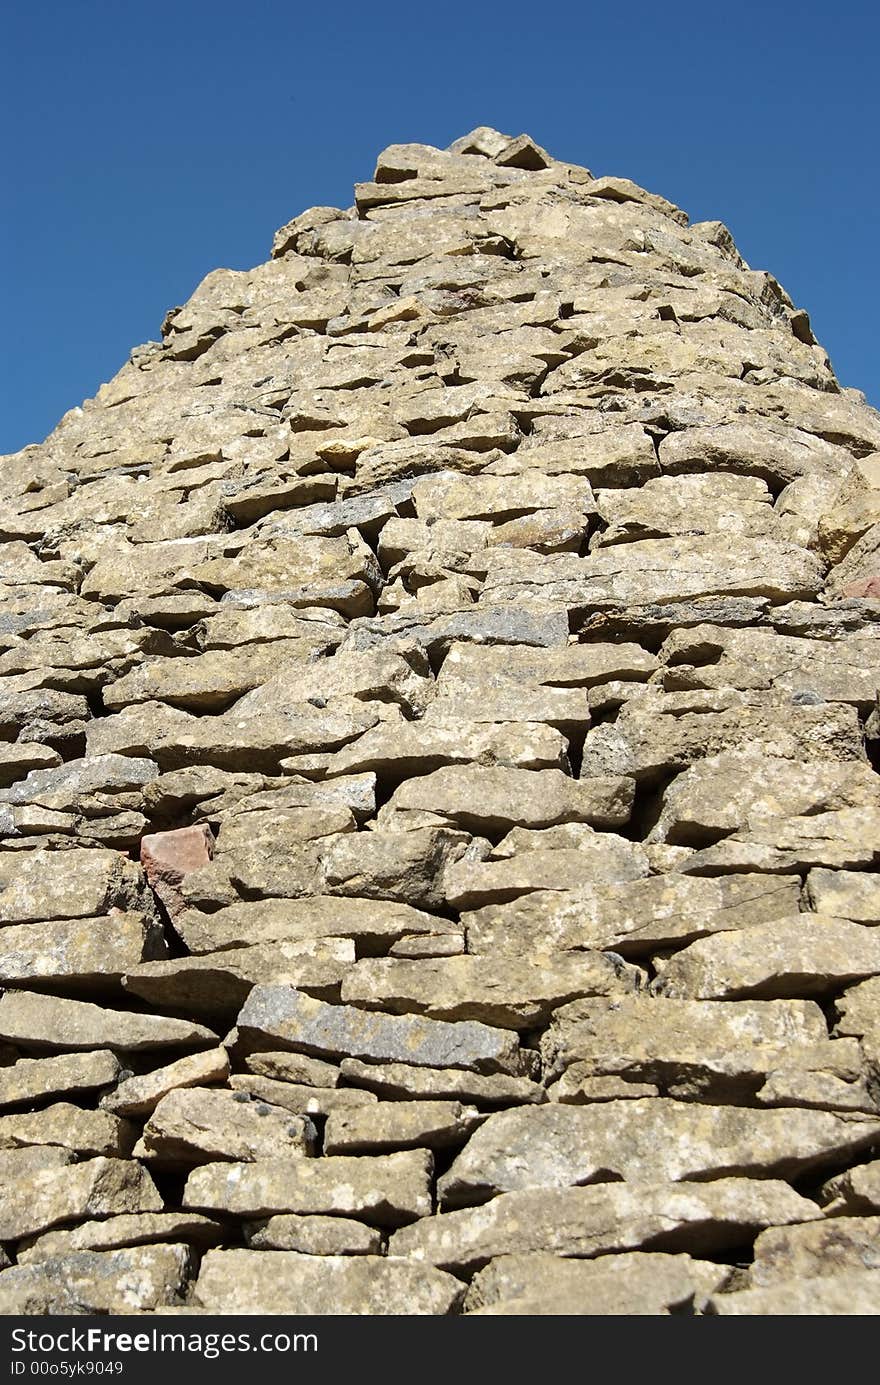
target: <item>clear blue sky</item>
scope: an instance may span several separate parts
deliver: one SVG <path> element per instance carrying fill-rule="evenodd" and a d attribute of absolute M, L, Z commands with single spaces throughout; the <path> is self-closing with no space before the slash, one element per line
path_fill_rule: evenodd
<path fill-rule="evenodd" d="M 89 396 L 123 364 L 132 346 L 157 336 L 166 309 L 185 300 L 205 274 L 218 265 L 244 269 L 267 259 L 273 230 L 309 204 L 351 205 L 353 181 L 369 177 L 378 150 L 391 142 L 419 141 L 443 146 L 478 123 L 531 134 L 557 157 L 630 178 L 678 202 L 695 219 L 724 219 L 752 267 L 771 269 L 811 318 L 841 380 L 880 404 L 880 296 L 877 157 L 880 8 L 869 0 L 741 0 L 733 6 L 690 0 L 525 4 L 515 0 L 435 4 L 260 0 L 8 0 L 0 40 L 0 132 L 3 178 L 0 236 L 4 317 L 0 355 L 0 453 L 43 438 L 66 409 Z"/>

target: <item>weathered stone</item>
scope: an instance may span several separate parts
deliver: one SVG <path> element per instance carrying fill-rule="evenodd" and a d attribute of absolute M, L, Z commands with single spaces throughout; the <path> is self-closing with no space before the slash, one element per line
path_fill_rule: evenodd
<path fill-rule="evenodd" d="M 423 777 L 406 781 L 393 795 L 384 811 L 406 810 L 428 812 L 449 825 L 484 835 L 508 831 L 516 825 L 538 828 L 566 822 L 586 822 L 599 827 L 616 827 L 627 823 L 634 798 L 632 781 L 618 776 L 599 776 L 575 781 L 556 769 L 533 772 L 515 769 L 450 766 Z"/>
<path fill-rule="evenodd" d="M 805 1278 L 740 1292 L 714 1295 L 704 1311 L 717 1315 L 817 1316 L 875 1315 L 880 1313 L 880 1275 L 875 1271 L 852 1272 L 825 1277 Z"/>
<path fill-rule="evenodd" d="M 504 953 L 522 956 L 536 949 L 542 952 L 612 948 L 629 958 L 714 933 L 743 929 L 793 913 L 798 907 L 799 888 L 796 880 L 757 874 L 733 874 L 716 878 L 663 874 L 644 879 L 611 884 L 584 884 L 572 891 L 537 891 L 501 905 L 489 905 L 463 915 L 470 951 L 480 955 Z"/>
<path fill-rule="evenodd" d="M 443 826 L 431 826 L 409 831 L 378 830 L 339 837 L 321 855 L 327 891 L 334 894 L 373 900 L 390 900 L 421 910 L 442 907 L 445 902 L 442 881 L 446 867 L 463 856 L 470 841 L 465 834 Z M 404 931 L 428 931 L 424 929 L 408 929 Z"/>
<path fill-rule="evenodd" d="M 315 1133 L 310 1122 L 264 1102 L 250 1102 L 245 1096 L 215 1088 L 183 1087 L 174 1089 L 159 1099 L 145 1126 L 138 1153 L 153 1165 L 189 1166 L 214 1160 L 247 1161 L 312 1153 Z"/>
<path fill-rule="evenodd" d="M 430 934 L 442 926 L 443 920 L 405 903 L 383 899 L 348 897 L 340 890 L 340 896 L 313 896 L 298 900 L 269 900 L 257 902 L 239 902 L 211 913 L 188 910 L 177 919 L 175 926 L 189 950 L 196 954 L 208 954 L 227 949 L 239 949 L 286 942 L 304 945 L 326 939 L 349 939 L 370 950 L 382 949 L 406 936 Z M 340 859 L 342 842 L 333 848 L 333 861 Z M 353 888 L 358 882 L 350 877 Z"/>
<path fill-rule="evenodd" d="M 851 808 L 880 807 L 880 781 L 869 765 L 857 762 L 807 764 L 732 751 L 703 759 L 675 779 L 664 795 L 662 811 L 650 838 L 690 846 L 702 846 L 735 831 L 748 831 L 770 817 L 809 815 Z"/>
<path fill-rule="evenodd" d="M 727 1276 L 725 1267 L 694 1260 L 686 1254 L 641 1253 L 600 1256 L 596 1261 L 569 1259 L 540 1252 L 499 1256 L 474 1277 L 466 1294 L 465 1309 L 466 1313 L 566 1315 L 653 1315 L 691 1311 L 695 1296 L 721 1287 Z"/>
<path fill-rule="evenodd" d="M 289 1081 L 280 1081 L 259 1075 L 245 1074 L 233 1074 L 229 1081 L 234 1092 L 259 1104 L 282 1108 L 299 1116 L 324 1118 L 338 1111 L 344 1114 L 363 1107 L 376 1105 L 377 1098 L 372 1092 L 341 1086 L 321 1087 Z"/>
<path fill-rule="evenodd" d="M 340 1076 L 340 1068 L 334 1064 L 303 1054 L 285 1051 L 257 1051 L 245 1058 L 245 1066 L 249 1072 L 271 1080 L 322 1088 L 336 1087 Z"/>
<path fill-rule="evenodd" d="M 223 1239 L 223 1228 L 219 1223 L 195 1213 L 177 1212 L 144 1212 L 117 1215 L 100 1220 L 83 1222 L 71 1229 L 49 1231 L 18 1246 L 16 1256 L 17 1264 L 32 1264 L 49 1258 L 81 1251 L 108 1251 L 124 1247 L 171 1241 L 199 1246 L 212 1246 Z"/>
<path fill-rule="evenodd" d="M 452 1023 L 415 1016 L 382 1015 L 345 1005 L 331 1006 L 307 996 L 290 987 L 257 986 L 253 989 L 237 1020 L 240 1035 L 319 1056 L 357 1057 L 377 1062 L 408 1062 L 420 1066 L 453 1066 L 483 1072 L 506 1071 L 518 1076 L 520 1059 L 517 1039 L 507 1031 L 472 1022 Z"/>
<path fill-rule="evenodd" d="M 772 817 L 759 819 L 748 828 L 733 834 L 715 845 L 694 852 L 683 868 L 690 872 L 713 875 L 731 871 L 804 872 L 816 866 L 838 869 L 870 868 L 880 864 L 880 811 L 873 807 L 844 809 L 795 817 Z"/>
<path fill-rule="evenodd" d="M 371 1256 L 315 1256 L 275 1250 L 226 1250 L 207 1253 L 194 1289 L 195 1301 L 211 1313 L 298 1314 L 434 1315 L 452 1313 L 464 1290 L 452 1276 L 427 1267 L 391 1261 Z"/>
<path fill-rule="evenodd" d="M 880 1132 L 880 1122 L 845 1118 L 827 1112 L 765 1109 L 752 1111 L 745 1122 L 738 1107 L 673 1102 L 662 1097 L 644 1100 L 598 1103 L 593 1107 L 553 1103 L 491 1114 L 439 1182 L 438 1192 L 444 1206 L 455 1207 L 480 1202 L 497 1193 L 537 1187 L 565 1187 L 612 1176 L 639 1183 L 662 1175 L 670 1180 L 723 1177 L 735 1171 L 740 1176 L 782 1177 L 820 1167 L 869 1146 Z"/>
<path fill-rule="evenodd" d="M 172 1009 L 179 1013 L 210 1019 L 218 1015 L 236 1014 L 253 985 L 259 983 L 290 984 L 323 998 L 338 999 L 341 978 L 354 963 L 355 949 L 352 940 L 339 938 L 284 940 L 211 952 L 206 955 L 145 964 L 126 973 L 124 988 L 160 1009 Z"/>
<path fill-rule="evenodd" d="M 432 724 L 422 721 L 392 726 L 380 725 L 335 753 L 330 766 L 332 774 L 373 770 L 384 783 L 397 783 L 416 776 L 424 776 L 446 765 L 479 762 L 484 764 L 526 770 L 560 769 L 565 759 L 566 744 L 562 734 L 554 728 L 529 722 L 500 724 L 457 721 L 453 724 Z"/>
<path fill-rule="evenodd" d="M 863 1215 L 870 1212 L 880 1212 L 880 1160 L 873 1160 L 855 1167 L 828 1180 L 820 1189 L 820 1196 L 826 1215 L 834 1217 L 842 1215 Z"/>
<path fill-rule="evenodd" d="M 556 829 L 534 832 L 515 828 L 486 860 L 464 860 L 452 865 L 444 874 L 444 884 L 449 903 L 456 909 L 474 910 L 489 904 L 499 904 L 536 891 L 575 891 L 587 877 L 594 883 L 615 883 L 642 878 L 650 872 L 647 855 L 640 846 L 612 833 L 595 832 L 584 824 L 567 824 L 564 831 L 570 834 L 571 846 L 564 845 L 565 837 Z"/>
<path fill-rule="evenodd" d="M 758 1228 L 811 1220 L 820 1215 L 814 1204 L 795 1193 L 787 1184 L 769 1179 L 726 1178 L 705 1182 L 657 1183 L 606 1183 L 588 1188 L 533 1189 L 502 1194 L 484 1205 L 426 1218 L 392 1235 L 388 1254 L 439 1266 L 457 1273 L 480 1268 L 495 1257 L 541 1251 L 567 1257 L 590 1258 L 613 1252 L 640 1249 L 697 1254 L 717 1252 L 749 1242 Z"/>
<path fill-rule="evenodd" d="M 66 980 L 79 984 L 107 985 L 143 961 L 167 956 L 167 947 L 161 926 L 154 917 L 114 910 L 109 916 L 7 926 L 0 931 L 0 982 L 7 984 L 34 982 L 45 983 Z"/>
<path fill-rule="evenodd" d="M 33 1145 L 50 1145 L 69 1149 L 79 1156 L 97 1156 L 125 1157 L 131 1154 L 138 1132 L 131 1123 L 107 1112 L 84 1109 L 67 1102 L 57 1102 L 34 1113 L 17 1113 L 0 1116 L 0 1149 L 12 1149 Z"/>
<path fill-rule="evenodd" d="M 380 1255 L 382 1251 L 382 1238 L 379 1231 L 349 1218 L 334 1216 L 313 1216 L 279 1215 L 265 1220 L 244 1224 L 243 1232 L 246 1245 L 254 1250 L 296 1251 L 302 1254 L 328 1256 L 353 1255 Z"/>
<path fill-rule="evenodd" d="M 138 1076 L 130 1076 L 118 1082 L 116 1088 L 100 1099 L 103 1110 L 126 1116 L 145 1116 L 152 1112 L 160 1100 L 170 1092 L 183 1087 L 202 1087 L 210 1083 L 223 1083 L 229 1075 L 229 1060 L 225 1049 L 219 1048 L 186 1056 L 167 1066 Z"/>
<path fill-rule="evenodd" d="M 0 1065 L 0 1108 L 5 1109 L 27 1104 L 48 1096 L 58 1096 L 92 1092 L 108 1087 L 117 1080 L 121 1071 L 121 1065 L 116 1055 L 106 1049 L 89 1052 L 45 1058 L 20 1058 L 7 1065 Z"/>
<path fill-rule="evenodd" d="M 284 1213 L 352 1216 L 377 1226 L 397 1226 L 430 1214 L 432 1207 L 430 1179 L 433 1169 L 432 1155 L 423 1149 L 368 1157 L 333 1156 L 317 1159 L 291 1157 L 243 1164 L 207 1164 L 190 1173 L 183 1196 L 184 1207 L 252 1218 Z"/>
<path fill-rule="evenodd" d="M 218 1037 L 210 1030 L 192 1022 L 152 1015 L 107 1009 L 86 1002 L 21 991 L 8 990 L 0 999 L 0 1037 L 25 1046 L 41 1049 L 72 1049 L 91 1050 L 97 1048 L 125 1051 L 144 1050 L 166 1047 L 209 1047 Z"/>
<path fill-rule="evenodd" d="M 817 912 L 865 924 L 880 925 L 880 877 L 870 874 L 845 871 L 835 871 L 818 868 L 810 871 L 806 883 L 806 896 L 812 909 Z"/>
<path fill-rule="evenodd" d="M 823 995 L 869 976 L 880 974 L 880 937 L 874 930 L 843 919 L 811 914 L 801 914 L 733 933 L 699 939 L 671 958 L 658 961 L 659 975 L 654 987 L 659 994 L 672 998 L 777 997 Z"/>
<path fill-rule="evenodd" d="M 162 1199 L 147 1172 L 134 1160 L 95 1158 L 76 1164 L 34 1167 L 24 1160 L 14 1160 L 13 1155 L 31 1154 L 31 1150 L 17 1150 L 0 1155 L 0 1177 L 5 1187 L 0 1219 L 0 1240 L 9 1241 L 36 1234 L 60 1223 L 133 1212 L 154 1212 L 162 1209 Z"/>
<path fill-rule="evenodd" d="M 793 1227 L 767 1229 L 758 1236 L 754 1248 L 754 1261 L 750 1271 L 750 1283 L 754 1288 L 791 1281 L 880 1269 L 880 1217 L 837 1216 L 827 1220 Z"/>
<path fill-rule="evenodd" d="M 546 953 L 523 960 L 514 957 L 466 956 L 414 961 L 386 959 L 360 961 L 344 975 L 342 999 L 372 1011 L 385 1010 L 395 1014 L 425 1014 L 441 1020 L 474 1020 L 502 1028 L 531 1029 L 545 1023 L 553 1009 L 578 995 L 621 995 L 639 986 L 640 974 L 635 968 L 597 952 Z"/>
<path fill-rule="evenodd" d="M 149 883 L 173 918 L 181 911 L 184 903 L 178 887 L 186 875 L 208 864 L 213 857 L 214 835 L 206 825 L 200 825 L 151 834 L 142 838 L 140 846 L 140 859 Z"/>
<path fill-rule="evenodd" d="M 135 911 L 146 904 L 143 879 L 139 868 L 114 850 L 68 850 L 62 853 L 38 851 L 15 855 L 3 855 L 0 865 L 0 924 L 20 923 L 59 919 L 90 918 L 108 914 L 112 908 Z"/>
<path fill-rule="evenodd" d="M 444 1099 L 472 1103 L 478 1107 L 503 1106 L 545 1101 L 546 1095 L 543 1087 L 525 1077 L 513 1077 L 501 1073 L 483 1074 L 452 1068 L 443 1069 L 417 1066 L 404 1063 L 373 1064 L 346 1057 L 341 1064 L 341 1073 L 346 1080 L 386 1098 L 433 1100 Z"/>
<path fill-rule="evenodd" d="M 862 760 L 863 754 L 855 709 L 835 704 L 825 705 L 775 695 L 729 691 L 666 693 L 626 703 L 614 724 L 599 726 L 587 733 L 582 771 L 583 775 L 622 774 L 649 780 L 667 772 L 687 767 L 691 762 L 729 750 L 748 751 L 797 762 Z"/>
<path fill-rule="evenodd" d="M 640 996 L 622 996 L 611 999 L 578 1000 L 557 1010 L 540 1043 L 547 1073 L 560 1074 L 576 1062 L 582 1076 L 615 1077 L 634 1083 L 660 1084 L 669 1095 L 727 1100 L 748 1098 L 768 1075 L 782 1068 L 795 1070 L 801 1079 L 814 1070 L 852 1081 L 861 1075 L 861 1060 L 856 1045 L 828 1039 L 825 1018 L 818 1005 L 809 1001 L 747 1001 L 655 1000 Z"/>
<path fill-rule="evenodd" d="M 0 1313 L 20 1315 L 123 1314 L 153 1312 L 181 1302 L 195 1266 L 190 1250 L 186 1245 L 170 1244 L 105 1251 L 77 1251 L 51 1257 L 34 1264 L 19 1264 L 0 1277 Z"/>
<path fill-rule="evenodd" d="M 333 1110 L 328 1118 L 324 1136 L 324 1149 L 327 1154 L 366 1153 L 409 1148 L 439 1148 L 462 1145 L 480 1118 L 474 1108 L 462 1107 L 457 1101 L 382 1101 L 381 1102 L 348 1110 Z"/>

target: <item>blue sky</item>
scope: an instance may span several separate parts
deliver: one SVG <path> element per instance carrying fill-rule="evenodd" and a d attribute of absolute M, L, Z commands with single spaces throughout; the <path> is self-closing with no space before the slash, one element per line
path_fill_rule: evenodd
<path fill-rule="evenodd" d="M 880 405 L 877 134 L 880 8 L 866 0 L 743 0 L 731 7 L 693 0 L 477 4 L 347 3 L 301 6 L 286 0 L 11 0 L 4 10 L 0 58 L 0 134 L 3 174 L 0 231 L 5 310 L 0 353 L 0 453 L 43 439 L 66 409 L 88 397 L 123 364 L 132 346 L 158 336 L 162 318 L 214 267 L 246 268 L 267 259 L 273 230 L 308 205 L 350 205 L 352 182 L 369 177 L 377 151 L 391 142 L 419 141 L 443 146 L 478 123 L 531 134 L 557 157 L 632 179 L 678 202 L 695 219 L 724 219 L 752 267 L 771 269 L 811 318 L 840 378 Z"/>

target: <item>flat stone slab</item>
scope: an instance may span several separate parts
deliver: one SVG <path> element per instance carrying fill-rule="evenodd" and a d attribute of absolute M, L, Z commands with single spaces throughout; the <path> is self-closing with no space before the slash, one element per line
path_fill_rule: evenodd
<path fill-rule="evenodd" d="M 195 1301 L 206 1311 L 217 1314 L 303 1314 L 309 1316 L 333 1314 L 388 1315 L 444 1315 L 453 1312 L 463 1294 L 463 1286 L 451 1276 L 428 1267 L 371 1256 L 312 1256 L 290 1251 L 210 1250 L 204 1259 L 194 1290 Z"/>
<path fill-rule="evenodd" d="M 812 1220 L 821 1215 L 815 1204 L 795 1193 L 786 1183 L 767 1179 L 726 1178 L 708 1182 L 658 1183 L 654 1181 L 635 1184 L 613 1182 L 585 1188 L 537 1189 L 504 1193 L 484 1205 L 427 1217 L 394 1233 L 389 1242 L 389 1254 L 439 1266 L 455 1273 L 466 1273 L 499 1256 L 544 1251 L 568 1257 L 589 1258 L 611 1252 L 645 1249 L 703 1254 L 731 1249 L 748 1242 L 763 1227 Z"/>
<path fill-rule="evenodd" d="M 255 986 L 239 1015 L 237 1028 L 241 1037 L 264 1044 L 280 1045 L 318 1056 L 353 1057 L 379 1062 L 406 1062 L 420 1066 L 460 1067 L 482 1072 L 506 1071 L 518 1076 L 520 1060 L 518 1040 L 507 1031 L 472 1022 L 452 1023 L 415 1016 L 390 1016 L 343 1005 L 329 1006 L 289 987 Z"/>
<path fill-rule="evenodd" d="M 433 1204 L 431 1186 L 433 1158 L 425 1149 L 365 1157 L 334 1155 L 318 1159 L 290 1157 L 243 1164 L 228 1163 L 203 1165 L 189 1174 L 183 1196 L 183 1206 L 204 1212 L 253 1218 L 285 1213 L 350 1216 L 378 1226 L 397 1226 L 430 1214 Z"/>
<path fill-rule="evenodd" d="M 106 1009 L 88 1002 L 22 991 L 8 990 L 0 999 L 0 1038 L 29 1047 L 80 1050 L 103 1048 L 124 1051 L 135 1051 L 177 1046 L 193 1048 L 215 1046 L 218 1036 L 204 1026 L 163 1016 Z"/>
<path fill-rule="evenodd" d="M 500 1192 L 539 1187 L 550 1188 L 584 1183 L 613 1175 L 634 1183 L 654 1179 L 722 1178 L 734 1173 L 744 1177 L 787 1177 L 823 1167 L 867 1148 L 880 1136 L 880 1120 L 843 1117 L 823 1111 L 788 1109 L 743 1110 L 735 1107 L 650 1098 L 636 1101 L 612 1101 L 583 1106 L 551 1104 L 495 1113 L 477 1130 L 437 1187 L 442 1206 L 453 1207 L 479 1202 Z"/>

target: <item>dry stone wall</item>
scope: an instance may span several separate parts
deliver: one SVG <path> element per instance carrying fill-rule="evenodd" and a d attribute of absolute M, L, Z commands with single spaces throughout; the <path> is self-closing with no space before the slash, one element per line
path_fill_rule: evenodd
<path fill-rule="evenodd" d="M 38 445 L 0 460 L 0 1309 L 4 1313 L 827 1314 L 880 1312 L 880 784 L 876 772 L 880 665 L 880 416 L 837 381 L 807 319 L 771 275 L 748 268 L 722 223 L 695 224 L 660 195 L 556 161 L 530 139 L 479 129 L 446 150 L 392 145 L 349 209 L 310 208 L 277 233 L 271 260 L 250 272 L 214 271 L 110 383 Z"/>

